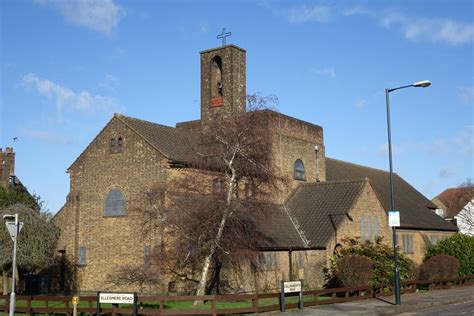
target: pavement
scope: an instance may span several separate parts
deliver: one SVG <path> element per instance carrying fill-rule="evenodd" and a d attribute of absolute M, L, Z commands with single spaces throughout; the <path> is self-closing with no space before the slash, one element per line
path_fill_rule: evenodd
<path fill-rule="evenodd" d="M 395 297 L 391 296 L 351 302 L 318 306 L 306 307 L 302 310 L 289 310 L 281 315 L 316 315 L 320 316 L 333 315 L 362 315 L 366 316 L 379 315 L 397 315 L 401 314 L 408 315 L 415 315 L 414 312 L 425 310 L 440 308 L 446 308 L 446 305 L 462 305 L 467 308 L 474 306 L 474 286 L 465 286 L 463 287 L 457 287 L 446 290 L 436 290 L 428 292 L 423 292 L 404 294 L 401 297 L 401 305 L 395 305 Z"/>

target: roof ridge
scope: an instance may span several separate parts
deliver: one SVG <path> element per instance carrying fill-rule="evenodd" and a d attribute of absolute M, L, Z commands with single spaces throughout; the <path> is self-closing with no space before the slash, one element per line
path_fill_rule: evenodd
<path fill-rule="evenodd" d="M 364 177 L 364 178 L 357 179 L 341 180 L 334 180 L 317 182 L 305 183 L 300 184 L 300 186 L 319 186 L 332 184 L 347 183 L 369 182 L 370 181 L 368 177 Z"/>
<path fill-rule="evenodd" d="M 162 124 L 154 122 L 141 119 L 134 117 L 129 116 L 121 114 L 122 113 L 114 113 L 114 116 L 121 118 L 129 119 L 137 121 L 151 124 L 156 125 L 162 127 L 170 128 L 175 130 L 179 130 L 175 128 L 175 127 Z"/>
<path fill-rule="evenodd" d="M 352 165 L 364 168 L 369 169 L 380 172 L 389 174 L 389 171 L 368 166 L 363 165 L 350 162 L 342 160 L 329 157 L 326 156 L 325 159 L 328 160 L 332 160 L 340 162 L 345 164 Z M 398 175 L 396 172 L 393 172 L 393 174 Z"/>

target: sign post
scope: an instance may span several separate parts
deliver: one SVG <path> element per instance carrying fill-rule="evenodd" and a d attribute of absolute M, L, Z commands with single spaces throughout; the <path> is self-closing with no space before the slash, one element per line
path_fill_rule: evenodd
<path fill-rule="evenodd" d="M 303 284 L 303 280 L 299 280 L 301 281 L 291 281 L 289 282 L 281 281 L 280 298 L 280 308 L 281 312 L 285 312 L 286 308 L 285 299 L 287 293 L 293 294 L 294 293 L 298 293 L 299 299 L 298 306 L 299 310 L 304 308 L 303 297 L 303 290 L 302 292 Z"/>
<path fill-rule="evenodd" d="M 73 316 L 77 316 L 77 307 L 79 303 L 79 298 L 78 296 L 74 296 L 72 297 L 73 311 Z"/>
<path fill-rule="evenodd" d="M 23 223 L 19 221 L 18 214 L 12 215 L 5 214 L 3 217 L 4 220 L 10 219 L 15 221 L 6 221 L 5 224 L 14 244 L 13 250 L 12 267 L 12 284 L 10 296 L 9 316 L 14 316 L 15 312 L 15 278 L 16 264 L 17 242 L 18 236 L 22 227 L 23 227 Z"/>
<path fill-rule="evenodd" d="M 137 312 L 138 310 L 137 306 L 138 298 L 137 293 L 126 293 L 106 292 L 97 292 L 97 299 L 96 316 L 100 316 L 100 304 L 106 303 L 113 304 L 133 304 L 133 316 L 137 316 Z"/>

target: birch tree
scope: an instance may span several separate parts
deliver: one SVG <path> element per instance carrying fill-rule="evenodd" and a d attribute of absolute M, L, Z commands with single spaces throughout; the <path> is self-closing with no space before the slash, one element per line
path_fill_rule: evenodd
<path fill-rule="evenodd" d="M 210 215 L 215 214 L 211 220 L 214 225 L 209 228 L 209 236 L 203 243 L 202 251 L 203 255 L 202 264 L 196 295 L 204 295 L 209 277 L 209 272 L 212 261 L 220 251 L 228 256 L 233 252 L 245 252 L 245 250 L 256 250 L 258 246 L 257 241 L 263 239 L 264 235 L 249 237 L 258 233 L 258 228 L 254 226 L 259 220 L 255 217 L 262 214 L 265 207 L 265 195 L 276 190 L 280 179 L 274 174 L 272 151 L 271 112 L 261 108 L 269 101 L 257 96 L 252 96 L 249 101 L 258 107 L 250 108 L 245 115 L 233 117 L 223 120 L 215 120 L 215 124 L 203 130 L 196 148 L 196 160 L 192 163 L 195 168 L 214 171 L 218 174 L 217 179 L 221 181 L 217 187 L 213 186 L 214 193 L 212 211 Z M 237 242 L 231 242 L 233 237 Z M 244 189 L 242 194 L 242 185 Z"/>

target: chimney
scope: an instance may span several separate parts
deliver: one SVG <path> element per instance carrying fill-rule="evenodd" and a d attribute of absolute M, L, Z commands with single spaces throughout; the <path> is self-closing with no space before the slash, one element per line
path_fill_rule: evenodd
<path fill-rule="evenodd" d="M 7 147 L 6 146 L 5 151 L 0 150 L 0 186 L 7 187 L 10 183 L 11 179 L 12 178 L 10 177 L 15 175 L 14 169 L 15 159 L 15 154 L 12 147 Z"/>

